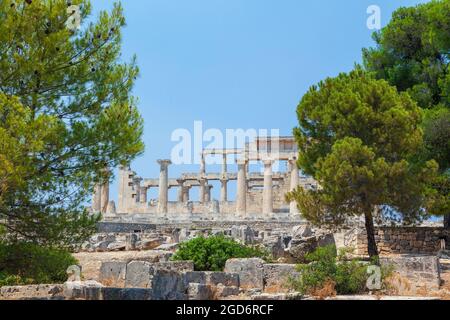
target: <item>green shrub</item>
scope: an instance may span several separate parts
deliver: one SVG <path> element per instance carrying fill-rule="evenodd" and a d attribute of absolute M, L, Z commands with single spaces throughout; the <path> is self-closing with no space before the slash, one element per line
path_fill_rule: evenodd
<path fill-rule="evenodd" d="M 313 294 L 328 284 L 333 283 L 336 294 L 356 294 L 366 292 L 366 282 L 368 277 L 367 272 L 367 265 L 357 260 L 345 260 L 345 252 L 341 252 L 337 256 L 335 245 L 317 248 L 313 253 L 306 255 L 306 259 L 311 263 L 307 264 L 299 265 L 298 268 L 300 275 L 297 279 L 291 279 L 290 283 L 292 287 L 303 294 Z"/>
<path fill-rule="evenodd" d="M 67 279 L 66 269 L 71 265 L 76 265 L 78 262 L 68 251 L 57 249 L 41 247 L 31 243 L 10 243 L 8 244 L 0 242 L 0 286 L 5 285 L 11 285 L 34 284 L 43 283 L 47 284 L 56 283 L 64 283 Z"/>
<path fill-rule="evenodd" d="M 266 257 L 266 252 L 254 247 L 245 246 L 239 243 L 234 240 L 220 235 L 221 236 L 198 237 L 180 244 L 180 246 L 172 258 L 172 260 L 179 261 L 184 261 L 189 260 L 194 262 L 194 267 L 196 271 L 222 271 L 227 260 L 233 258 L 237 258 Z"/>

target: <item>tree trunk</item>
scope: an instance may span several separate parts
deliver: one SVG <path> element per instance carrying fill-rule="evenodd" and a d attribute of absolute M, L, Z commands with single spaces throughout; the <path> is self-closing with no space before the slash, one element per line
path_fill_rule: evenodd
<path fill-rule="evenodd" d="M 367 235 L 368 245 L 368 253 L 370 257 L 370 258 L 378 256 L 378 252 L 377 245 L 375 239 L 375 232 L 373 218 L 372 214 L 372 210 L 366 210 L 365 217 L 365 226 Z"/>
<path fill-rule="evenodd" d="M 450 230 L 450 214 L 448 214 L 444 216 L 444 229 L 447 230 L 447 236 L 445 238 L 445 245 L 447 250 L 449 250 L 450 248 L 450 238 L 448 234 L 448 233 Z"/>

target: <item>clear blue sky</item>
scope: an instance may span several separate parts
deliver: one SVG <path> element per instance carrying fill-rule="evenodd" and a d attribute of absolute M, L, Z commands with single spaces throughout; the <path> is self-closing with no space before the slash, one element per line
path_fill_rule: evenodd
<path fill-rule="evenodd" d="M 386 25 L 395 9 L 402 6 L 408 6 L 427 1 L 411 0 L 316 0 L 312 1 L 288 0 L 132 0 L 123 2 L 127 25 L 123 32 L 123 58 L 127 59 L 136 53 L 141 73 L 136 83 L 134 93 L 140 100 L 139 108 L 145 122 L 144 141 L 146 145 L 145 154 L 132 163 L 132 168 L 142 177 L 159 177 L 159 168 L 155 160 L 169 157 L 175 143 L 171 141 L 171 132 L 179 127 L 193 130 L 194 121 L 201 120 L 205 129 L 216 128 L 221 130 L 238 128 L 279 129 L 282 135 L 290 135 L 296 123 L 295 109 L 301 97 L 311 85 L 328 76 L 351 70 L 356 62 L 361 62 L 361 48 L 374 45 L 371 37 L 372 31 L 366 27 L 367 7 L 373 4 L 380 6 L 382 26 Z M 169 167 L 170 176 L 175 177 L 184 172 L 198 171 L 198 166 L 181 165 Z M 94 16 L 101 10 L 112 8 L 112 0 L 93 0 Z M 117 198 L 117 186 L 114 182 L 111 189 L 112 200 Z M 219 187 L 214 187 L 213 196 L 218 199 Z M 170 194 L 170 199 L 174 199 L 176 194 L 174 189 Z M 154 190 L 149 197 L 157 197 Z M 220 170 L 213 166 L 208 170 Z"/>

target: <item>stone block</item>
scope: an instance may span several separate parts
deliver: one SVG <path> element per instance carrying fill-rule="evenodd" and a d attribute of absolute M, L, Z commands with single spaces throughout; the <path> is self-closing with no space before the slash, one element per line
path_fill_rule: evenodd
<path fill-rule="evenodd" d="M 292 237 L 295 238 L 302 238 L 311 237 L 313 234 L 312 229 L 308 226 L 310 225 L 300 225 L 298 226 L 294 226 L 292 229 Z"/>
<path fill-rule="evenodd" d="M 153 275 L 154 271 L 154 265 L 143 261 L 133 261 L 127 264 L 125 283 L 125 287 L 130 288 L 149 288 L 151 284 L 151 279 Z"/>
<path fill-rule="evenodd" d="M 134 301 L 138 301 L 153 300 L 153 293 L 152 289 L 136 288 L 112 288 L 106 287 L 101 289 L 102 295 L 102 299 L 105 300 L 124 301 L 122 300 Z"/>
<path fill-rule="evenodd" d="M 220 284 L 226 286 L 232 286 L 239 287 L 240 284 L 239 279 L 239 274 L 235 273 L 219 272 L 206 272 L 206 278 L 207 284 L 214 286 L 216 286 Z"/>
<path fill-rule="evenodd" d="M 238 296 L 240 293 L 240 288 L 236 286 L 226 286 L 222 284 L 218 284 L 214 289 L 214 294 L 213 292 L 214 299 L 218 299 L 225 298 L 232 296 Z"/>
<path fill-rule="evenodd" d="M 211 300 L 213 295 L 213 293 L 210 286 L 208 285 L 197 283 L 190 283 L 188 286 L 187 292 L 189 301 L 190 300 Z"/>
<path fill-rule="evenodd" d="M 156 270 L 151 282 L 152 282 L 151 289 L 152 287 L 154 300 L 182 300 L 187 298 L 186 294 L 187 288 L 182 275 L 174 271 L 162 270 Z"/>
<path fill-rule="evenodd" d="M 438 290 L 441 282 L 440 273 L 440 265 L 438 256 L 410 255 L 404 255 L 406 256 L 394 257 L 384 257 L 380 258 L 381 265 L 389 266 L 393 268 L 395 272 L 409 280 L 412 286 L 417 288 L 421 287 L 425 287 L 430 290 Z"/>
<path fill-rule="evenodd" d="M 239 279 L 240 287 L 244 289 L 252 289 L 254 288 L 263 290 L 264 285 L 264 272 L 263 268 L 264 262 L 261 258 L 251 258 L 249 259 L 231 259 L 227 260 L 224 271 L 228 273 L 236 273 L 239 275 Z"/>
<path fill-rule="evenodd" d="M 296 278 L 299 276 L 299 272 L 296 269 L 296 264 L 264 264 L 264 292 L 288 292 L 289 290 L 287 285 L 290 278 Z"/>
<path fill-rule="evenodd" d="M 123 287 L 125 286 L 125 279 L 127 267 L 127 262 L 120 262 L 114 261 L 112 262 L 103 262 L 101 265 L 99 275 L 99 281 L 103 284 L 108 286 Z"/>
<path fill-rule="evenodd" d="M 64 285 L 63 294 L 65 299 L 70 300 L 102 300 L 102 294 L 101 290 L 103 287 L 103 285 L 95 281 L 87 281 L 83 282 L 77 281 L 75 282 L 66 282 Z"/>

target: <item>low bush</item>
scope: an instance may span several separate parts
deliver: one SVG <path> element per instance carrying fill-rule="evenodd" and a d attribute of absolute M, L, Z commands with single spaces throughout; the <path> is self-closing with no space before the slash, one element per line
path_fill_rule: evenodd
<path fill-rule="evenodd" d="M 196 271 L 222 271 L 227 260 L 233 258 L 246 258 L 257 257 L 266 258 L 266 252 L 255 247 L 252 247 L 241 244 L 230 238 L 220 235 L 221 236 L 198 237 L 182 243 L 172 258 L 172 260 L 179 261 L 184 261 L 189 260 L 194 262 L 194 267 Z"/>
<path fill-rule="evenodd" d="M 367 269 L 367 264 L 355 259 L 351 260 L 344 259 L 346 252 L 341 252 L 336 255 L 336 248 L 333 244 L 325 247 L 321 247 L 306 256 L 307 261 L 311 263 L 299 265 L 298 270 L 301 275 L 297 278 L 289 280 L 292 287 L 303 294 L 317 295 L 317 293 L 322 293 L 325 286 L 329 295 L 338 294 L 359 294 L 366 291 L 366 283 L 368 278 Z M 330 285 L 334 285 L 334 290 L 330 290 Z"/>
<path fill-rule="evenodd" d="M 17 243 L 4 243 L 0 242 L 0 286 L 11 285 L 41 284 L 64 283 L 67 279 L 66 271 L 69 266 L 78 264 L 77 260 L 67 251 L 59 249 L 49 248 L 42 247 L 34 244 L 21 242 Z"/>

